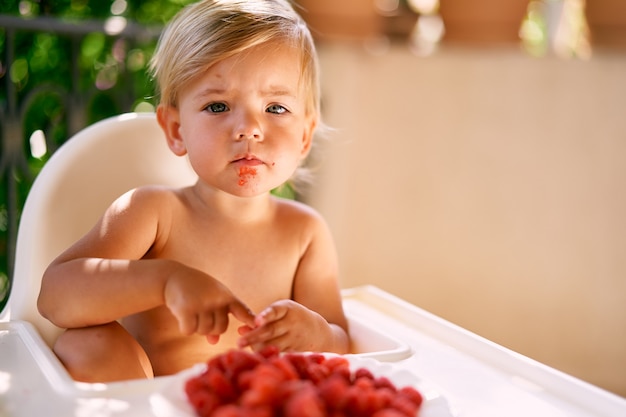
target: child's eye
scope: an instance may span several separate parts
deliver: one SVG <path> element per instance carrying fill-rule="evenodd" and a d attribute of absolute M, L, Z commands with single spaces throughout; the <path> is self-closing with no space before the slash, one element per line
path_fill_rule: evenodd
<path fill-rule="evenodd" d="M 209 111 L 211 113 L 219 113 L 224 112 L 228 110 L 228 106 L 224 103 L 220 102 L 215 102 L 217 103 L 212 103 L 206 106 L 205 110 Z"/>
<path fill-rule="evenodd" d="M 288 111 L 284 106 L 276 104 L 272 104 L 274 105 L 270 105 L 266 110 L 268 112 L 278 114 L 282 114 L 287 112 Z"/>

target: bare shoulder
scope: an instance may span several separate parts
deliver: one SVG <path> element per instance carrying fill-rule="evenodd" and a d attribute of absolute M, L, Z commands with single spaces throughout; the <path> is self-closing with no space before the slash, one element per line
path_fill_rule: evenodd
<path fill-rule="evenodd" d="M 275 198 L 278 217 L 292 221 L 300 222 L 304 225 L 314 226 L 315 225 L 325 225 L 325 221 L 319 212 L 310 206 L 304 203 L 293 200 L 279 198 Z"/>
<path fill-rule="evenodd" d="M 151 235 L 169 226 L 177 201 L 180 201 L 182 192 L 180 189 L 162 186 L 154 186 L 142 186 L 128 191 L 116 199 L 107 210 L 101 220 L 102 224 L 97 226 L 100 230 L 111 231 L 131 230 L 144 232 L 146 236 Z"/>
<path fill-rule="evenodd" d="M 322 215 L 312 207 L 298 201 L 288 200 L 277 198 L 276 222 L 278 223 L 281 230 L 293 236 L 299 236 L 301 247 L 305 248 L 309 248 L 311 243 L 316 242 L 324 242 L 328 243 L 332 241 L 332 235 L 328 225 Z"/>
<path fill-rule="evenodd" d="M 61 262 L 66 260 L 87 257 L 130 259 L 138 259 L 144 256 L 150 248 L 166 240 L 171 222 L 172 212 L 168 207 L 173 207 L 172 203 L 180 192 L 172 188 L 148 186 L 136 188 L 129 191 L 120 196 L 111 204 L 93 227 L 57 259 Z"/>
<path fill-rule="evenodd" d="M 148 210 L 152 208 L 158 209 L 168 205 L 180 198 L 181 190 L 179 189 L 162 186 L 150 185 L 148 186 L 142 186 L 128 191 L 119 197 L 112 205 L 113 211 L 122 211 L 130 209 L 137 210 Z"/>
<path fill-rule="evenodd" d="M 175 198 L 181 193 L 181 189 L 170 187 L 158 185 L 146 185 L 135 188 L 126 193 L 133 197 L 138 198 L 146 202 L 155 201 L 166 201 L 170 199 Z"/>

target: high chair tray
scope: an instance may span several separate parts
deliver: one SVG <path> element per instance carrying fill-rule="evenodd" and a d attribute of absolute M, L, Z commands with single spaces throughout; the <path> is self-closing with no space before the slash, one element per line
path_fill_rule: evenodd
<path fill-rule="evenodd" d="M 343 291 L 344 308 L 355 333 L 355 348 L 365 360 L 390 361 L 393 367 L 409 371 L 444 397 L 456 417 L 520 417 L 525 416 L 576 417 L 626 417 L 626 399 L 613 394 L 511 351 L 444 320 L 375 287 L 365 286 Z M 30 323 L 20 321 L 0 322 L 0 416 L 27 417 L 42 415 L 49 417 L 89 416 L 126 417 L 155 417 L 154 399 L 174 377 L 160 377 L 149 381 L 139 380 L 109 384 L 81 384 L 73 381 Z"/>
<path fill-rule="evenodd" d="M 33 368 L 33 375 L 23 374 L 30 380 L 47 380 L 50 386 L 61 395 L 92 396 L 113 395 L 117 392 L 148 392 L 160 384 L 164 378 L 157 378 L 153 381 L 131 381 L 123 383 L 107 384 L 94 384 L 74 382 L 62 365 L 31 324 L 24 321 L 0 322 L 0 347 L 2 351 L 0 358 L 0 369 L 10 370 L 18 365 L 21 371 L 24 365 L 30 364 Z M 412 355 L 411 347 L 394 336 L 388 334 L 356 317 L 348 317 L 353 337 L 351 355 L 388 362 L 402 360 Z M 0 373 L 0 388 L 2 375 Z"/>

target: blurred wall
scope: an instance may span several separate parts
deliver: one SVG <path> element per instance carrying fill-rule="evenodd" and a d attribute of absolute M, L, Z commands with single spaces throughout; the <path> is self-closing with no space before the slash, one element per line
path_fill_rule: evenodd
<path fill-rule="evenodd" d="M 328 142 L 321 143 L 320 171 L 308 201 L 326 217 L 335 235 L 341 260 L 343 288 L 371 283 L 491 340 L 599 386 L 626 397 L 626 54 L 597 52 L 589 62 L 551 58 L 533 59 L 514 48 L 483 50 L 446 49 L 423 59 L 398 46 L 381 56 L 370 55 L 360 48 L 337 44 L 320 45 L 323 76 L 323 103 L 325 120 L 337 129 Z"/>

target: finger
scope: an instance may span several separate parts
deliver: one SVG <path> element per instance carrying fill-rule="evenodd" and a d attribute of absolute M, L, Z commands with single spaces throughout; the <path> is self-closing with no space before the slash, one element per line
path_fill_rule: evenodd
<path fill-rule="evenodd" d="M 220 336 L 221 335 L 206 335 L 206 340 L 211 344 L 216 344 L 219 342 Z"/>
<path fill-rule="evenodd" d="M 215 335 L 219 335 L 223 333 L 227 330 L 229 322 L 228 314 L 228 310 L 221 310 L 215 312 L 214 317 L 214 325 L 211 333 Z"/>
<path fill-rule="evenodd" d="M 288 333 L 288 329 L 282 326 L 277 323 L 272 323 L 251 330 L 245 334 L 241 337 L 239 343 L 245 346 L 262 343 L 263 344 L 269 344 L 270 341 L 278 338 L 283 337 Z"/>
<path fill-rule="evenodd" d="M 234 302 L 229 305 L 229 310 L 232 315 L 237 319 L 252 328 L 256 327 L 255 322 L 255 315 L 247 306 L 240 302 Z"/>
<path fill-rule="evenodd" d="M 174 313 L 179 325 L 179 329 L 181 333 L 185 335 L 189 335 L 193 334 L 196 330 L 198 325 L 198 317 L 193 314 L 185 314 L 180 312 L 178 313 Z"/>
<path fill-rule="evenodd" d="M 215 317 L 215 313 L 212 311 L 206 311 L 198 316 L 198 324 L 196 329 L 195 329 L 197 333 L 202 335 L 213 334 L 215 333 L 214 330 L 216 320 Z"/>
<path fill-rule="evenodd" d="M 240 336 L 244 336 L 244 337 L 240 337 L 237 341 L 237 346 L 240 348 L 244 348 L 248 346 L 249 344 L 246 338 L 245 337 L 245 335 L 249 334 L 253 329 L 246 325 L 245 325 L 238 327 L 237 331 Z"/>
<path fill-rule="evenodd" d="M 244 325 L 239 327 L 238 326 L 237 332 L 238 330 L 238 334 L 243 336 L 253 330 L 252 328 L 246 325 Z"/>
<path fill-rule="evenodd" d="M 263 342 L 255 343 L 249 345 L 253 351 L 258 352 L 262 350 L 268 346 L 274 346 L 278 348 L 281 352 L 290 351 L 294 350 L 291 345 L 290 340 L 288 335 L 283 335 Z"/>
<path fill-rule="evenodd" d="M 288 307 L 282 303 L 278 302 L 269 306 L 256 316 L 255 323 L 258 326 L 262 326 L 266 324 L 272 322 L 277 321 L 285 317 L 288 311 Z"/>

